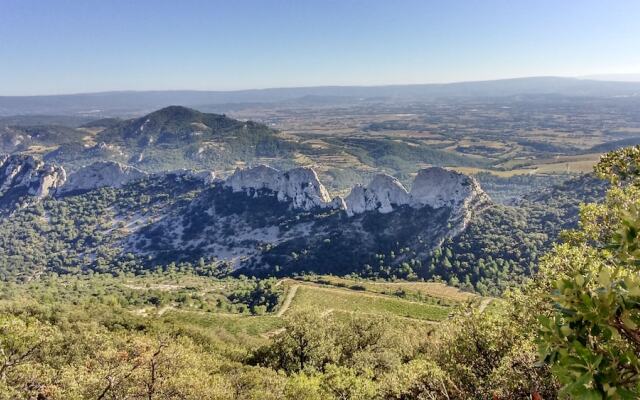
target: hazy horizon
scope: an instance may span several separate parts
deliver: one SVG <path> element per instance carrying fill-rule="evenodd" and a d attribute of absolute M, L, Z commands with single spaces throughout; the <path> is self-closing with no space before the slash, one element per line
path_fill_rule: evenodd
<path fill-rule="evenodd" d="M 595 74 L 584 76 L 520 76 L 491 79 L 438 82 L 385 83 L 366 85 L 351 84 L 334 85 L 330 84 L 302 86 L 275 86 L 243 88 L 238 89 L 192 88 L 187 88 L 165 89 L 161 88 L 145 89 L 118 89 L 98 91 L 53 93 L 41 93 L 21 95 L 19 94 L 5 95 L 0 93 L 0 97 L 33 97 L 64 96 L 85 95 L 111 93 L 133 93 L 156 92 L 214 92 L 227 93 L 240 92 L 263 91 L 273 90 L 327 88 L 334 87 L 338 88 L 343 87 L 366 88 L 404 86 L 450 85 L 470 83 L 492 82 L 527 79 L 546 78 L 573 79 L 585 81 L 594 81 L 624 83 L 625 82 L 633 83 L 640 82 L 640 74 Z"/>

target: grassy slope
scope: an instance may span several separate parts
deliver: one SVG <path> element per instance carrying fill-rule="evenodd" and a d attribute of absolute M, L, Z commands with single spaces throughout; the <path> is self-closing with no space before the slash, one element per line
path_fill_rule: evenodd
<path fill-rule="evenodd" d="M 286 294 L 292 293 L 294 287 L 297 287 L 285 312 L 279 317 L 277 313 L 259 316 L 221 312 L 210 312 L 180 308 L 171 308 L 161 315 L 151 312 L 147 313 L 148 317 L 155 318 L 177 325 L 190 332 L 191 336 L 200 336 L 208 342 L 218 343 L 220 350 L 231 344 L 236 344 L 240 348 L 255 346 L 282 329 L 286 316 L 296 311 L 313 310 L 340 318 L 352 315 L 382 315 L 390 318 L 392 322 L 399 324 L 409 324 L 417 329 L 425 329 L 447 318 L 453 307 L 463 301 L 479 297 L 438 283 L 420 282 L 376 282 L 364 280 L 353 280 L 322 276 L 325 281 L 333 280 L 334 285 L 325 285 L 288 279 L 281 281 L 286 288 Z M 194 278 L 180 283 L 203 290 L 216 290 L 215 286 L 220 284 L 206 284 L 206 278 Z M 404 288 L 408 293 L 423 293 L 422 301 L 404 299 L 389 293 L 388 289 Z M 351 288 L 357 282 L 359 288 L 355 289 Z M 163 282 L 154 282 L 153 288 Z M 338 286 L 348 284 L 345 288 Z"/>

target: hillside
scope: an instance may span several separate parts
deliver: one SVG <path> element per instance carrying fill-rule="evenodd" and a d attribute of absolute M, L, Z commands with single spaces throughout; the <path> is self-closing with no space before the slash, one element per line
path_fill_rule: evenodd
<path fill-rule="evenodd" d="M 17 116 L 3 119 L 7 125 L 0 127 L 0 151 L 35 156 L 63 166 L 68 173 L 98 161 L 113 161 L 132 166 L 149 173 L 180 169 L 215 170 L 218 176 L 228 176 L 238 167 L 266 164 L 286 170 L 298 166 L 313 167 L 330 190 L 345 196 L 354 184 L 365 184 L 381 171 L 394 176 L 408 186 L 419 169 L 431 166 L 445 166 L 477 177 L 495 201 L 507 204 L 520 198 L 534 186 L 541 189 L 580 173 L 589 172 L 604 150 L 637 141 L 638 131 L 636 112 L 638 99 L 634 97 L 565 97 L 529 94 L 515 97 L 483 98 L 449 98 L 417 103 L 387 103 L 382 100 L 355 104 L 314 105 L 290 104 L 237 105 L 231 108 L 198 106 L 198 110 L 173 105 L 150 113 L 137 112 L 134 119 L 99 118 L 79 126 L 76 117 Z M 70 126 L 58 125 L 67 120 Z"/>
<path fill-rule="evenodd" d="M 1 244 L 5 250 L 0 259 L 4 280 L 28 280 L 42 272 L 76 273 L 88 270 L 117 273 L 164 269 L 171 265 L 212 276 L 238 275 L 283 276 L 311 273 L 345 275 L 351 273 L 373 278 L 386 278 L 442 280 L 452 285 L 487 294 L 496 294 L 531 275 L 538 257 L 558 235 L 560 229 L 575 226 L 578 202 L 601 198 L 604 188 L 595 184 L 592 178 L 580 178 L 536 195 L 513 207 L 492 204 L 475 180 L 464 175 L 437 168 L 422 169 L 408 191 L 399 181 L 387 175 L 378 175 L 366 186 L 356 186 L 346 198 L 331 198 L 313 169 L 298 168 L 283 172 L 264 166 L 236 171 L 228 180 L 212 180 L 211 174 L 182 171 L 150 175 L 132 167 L 113 163 L 94 164 L 79 170 L 47 186 L 37 186 L 50 178 L 40 178 L 37 171 L 56 171 L 56 167 L 12 156 L 14 165 L 35 165 L 34 177 L 7 183 L 8 194 L 23 187 L 4 208 L 5 218 L 0 219 L 0 232 L 5 233 Z"/>
<path fill-rule="evenodd" d="M 533 362 L 538 359 L 531 331 L 545 295 L 539 295 L 538 271 L 553 271 L 547 279 L 556 282 L 566 257 L 556 266 L 539 267 L 540 256 L 571 248 L 550 249 L 562 229 L 577 227 L 578 203 L 601 200 L 608 185 L 588 174 L 527 194 L 509 206 L 493 202 L 474 177 L 439 167 L 421 168 L 407 186 L 391 175 L 378 173 L 365 185 L 358 184 L 345 196 L 332 196 L 314 169 L 303 166 L 282 171 L 265 165 L 237 169 L 223 180 L 212 171 L 181 170 L 154 174 L 115 161 L 101 161 L 71 171 L 27 155 L 5 155 L 0 164 L 0 272 L 3 284 L 0 293 L 0 317 L 5 349 L 25 356 L 6 370 L 11 389 L 42 393 L 54 390 L 69 398 L 99 397 L 101 392 L 144 388 L 150 377 L 161 377 L 161 390 L 226 398 L 264 398 L 265 387 L 277 398 L 297 398 L 311 387 L 317 398 L 337 398 L 347 390 L 357 390 L 362 399 L 410 398 L 410 393 L 439 393 L 441 386 L 424 389 L 435 377 L 445 383 L 444 391 L 458 391 L 460 400 L 473 397 L 470 393 L 514 393 L 529 396 L 531 386 L 551 397 L 558 389 L 547 368 Z M 150 139 L 165 129 L 170 140 L 180 141 L 184 131 L 159 119 Z M 504 383 L 504 374 L 515 374 L 536 386 Z M 112 389 L 103 376 L 127 376 Z M 128 136 L 121 132 L 114 140 L 136 140 L 140 129 Z M 26 377 L 36 377 L 39 386 L 31 390 Z M 515 287 L 534 292 L 510 292 Z M 583 259 L 582 247 L 574 251 Z"/>
<path fill-rule="evenodd" d="M 15 275 L 39 273 L 44 268 L 62 272 L 88 268 L 104 271 L 111 269 L 137 271 L 178 262 L 189 263 L 202 273 L 225 274 L 240 268 L 252 274 L 281 275 L 300 271 L 345 273 L 370 269 L 369 274 L 391 274 L 383 265 L 396 266 L 437 246 L 444 238 L 463 229 L 469 214 L 485 200 L 477 187 L 470 191 L 463 175 L 434 169 L 435 175 L 422 178 L 427 186 L 441 185 L 442 197 L 425 196 L 419 193 L 417 184 L 403 196 L 393 195 L 385 207 L 380 202 L 394 190 L 404 190 L 374 182 L 364 191 L 370 205 L 362 209 L 353 196 L 331 200 L 313 170 L 301 168 L 283 172 L 263 167 L 238 171 L 226 181 L 209 182 L 205 176 L 183 172 L 148 176 L 114 164 L 111 174 L 99 176 L 93 165 L 77 171 L 47 196 L 32 195 L 31 205 L 16 210 L 6 209 L 12 215 L 0 221 L 1 229 L 21 233 L 6 236 L 5 271 Z M 8 268 L 9 261 L 18 257 L 24 259 L 23 265 Z M 395 252 L 402 254 L 382 263 L 380 257 Z M 403 254 L 409 244 L 414 248 L 410 254 Z M 75 227 L 70 233 L 65 227 L 70 223 Z M 353 193 L 361 193 L 364 188 L 356 187 Z M 36 242 L 26 241 L 29 236 Z"/>
<path fill-rule="evenodd" d="M 63 144 L 79 143 L 86 134 L 76 129 L 63 126 L 51 125 L 28 125 L 24 126 L 0 126 L 0 152 L 4 153 L 23 152 L 27 152 L 40 153 L 52 150 Z"/>
<path fill-rule="evenodd" d="M 202 113 L 185 107 L 172 106 L 151 113 L 143 117 L 124 121 L 112 120 L 98 120 L 83 129 L 91 129 L 91 141 L 94 145 L 81 145 L 78 141 L 65 143 L 45 156 L 48 161 L 60 163 L 72 169 L 99 160 L 112 160 L 127 163 L 148 171 L 158 171 L 188 168 L 229 169 L 238 164 L 250 163 L 260 159 L 275 158 L 282 159 L 291 158 L 292 151 L 299 146 L 294 142 L 283 139 L 277 132 L 263 125 L 249 121 L 244 122 L 228 118 L 223 115 Z"/>

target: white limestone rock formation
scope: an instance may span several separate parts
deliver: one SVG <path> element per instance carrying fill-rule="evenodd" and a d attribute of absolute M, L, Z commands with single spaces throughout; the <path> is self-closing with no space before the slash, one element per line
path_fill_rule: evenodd
<path fill-rule="evenodd" d="M 38 173 L 35 181 L 35 185 L 32 185 L 29 190 L 29 194 L 34 196 L 39 199 L 49 196 L 53 192 L 55 192 L 58 188 L 63 186 L 66 179 L 66 172 L 63 167 L 49 164 L 44 164 L 40 173 Z"/>
<path fill-rule="evenodd" d="M 248 169 L 236 169 L 233 175 L 226 180 L 225 186 L 230 188 L 235 192 L 245 191 L 249 194 L 258 190 L 265 189 L 271 190 L 276 194 L 279 201 L 292 201 L 292 208 L 307 210 L 317 207 L 331 207 L 332 201 L 328 192 L 319 180 L 315 171 L 311 168 L 301 167 L 284 172 L 265 165 L 259 165 Z"/>
<path fill-rule="evenodd" d="M 379 174 L 365 187 L 361 185 L 355 186 L 345 200 L 347 214 L 351 216 L 373 210 L 383 213 L 390 213 L 399 206 L 408 205 L 416 209 L 428 206 L 433 208 L 450 207 L 453 211 L 452 216 L 457 217 L 461 213 L 466 214 L 473 202 L 481 202 L 488 199 L 475 179 L 463 174 L 438 167 L 431 167 L 419 171 L 414 181 L 410 192 L 395 178 L 386 174 Z"/>
<path fill-rule="evenodd" d="M 379 174 L 366 186 L 358 185 L 354 187 L 346 198 L 337 197 L 332 200 L 313 169 L 302 167 L 283 172 L 265 165 L 260 165 L 247 169 L 237 169 L 223 184 L 236 192 L 245 192 L 249 195 L 258 196 L 258 190 L 268 189 L 281 201 L 291 201 L 292 208 L 307 210 L 317 207 L 345 210 L 349 217 L 369 211 L 377 211 L 381 213 L 390 213 L 400 206 L 408 205 L 416 209 L 428 206 L 434 208 L 448 207 L 452 209 L 452 218 L 467 214 L 473 202 L 487 200 L 486 196 L 475 179 L 457 172 L 435 167 L 424 169 L 418 172 L 410 192 L 395 178 L 386 174 Z"/>
<path fill-rule="evenodd" d="M 70 175 L 68 180 L 57 192 L 58 195 L 65 195 L 75 193 L 84 192 L 103 187 L 112 187 L 117 188 L 134 181 L 142 179 L 148 176 L 147 173 L 137 168 L 112 161 L 99 161 L 82 168 Z"/>
<path fill-rule="evenodd" d="M 450 207 L 455 210 L 465 206 L 478 197 L 486 197 L 479 184 L 474 178 L 455 171 L 453 171 L 438 167 L 431 167 L 419 171 L 413 183 L 410 193 L 410 204 L 417 208 L 425 206 L 429 206 L 433 208 Z"/>
<path fill-rule="evenodd" d="M 281 200 L 288 198 L 292 200 L 294 208 L 300 209 L 309 210 L 315 207 L 327 207 L 332 200 L 328 192 L 319 180 L 317 174 L 313 169 L 306 167 L 298 167 L 285 172 L 280 175 L 280 187 L 278 191 L 278 198 Z"/>
<path fill-rule="evenodd" d="M 63 167 L 46 163 L 31 156 L 21 155 L 0 155 L 0 206 L 7 209 L 18 204 L 22 199 L 25 200 L 25 196 L 38 200 L 48 196 L 65 183 L 66 179 L 66 173 Z"/>
<path fill-rule="evenodd" d="M 352 188 L 352 189 L 348 196 L 345 199 L 346 211 L 349 216 L 364 213 L 367 209 L 366 188 L 359 184 Z"/>
<path fill-rule="evenodd" d="M 490 201 L 489 197 L 481 188 L 476 179 L 458 172 L 436 167 L 419 170 L 410 192 L 410 202 L 412 207 L 418 208 L 428 206 L 433 208 L 450 207 L 452 211 L 449 219 L 452 227 L 449 236 L 455 236 L 465 229 L 471 219 L 473 213 L 478 211 L 481 207 Z"/>
<path fill-rule="evenodd" d="M 233 174 L 225 181 L 225 186 L 230 187 L 234 192 L 247 191 L 251 189 L 255 190 L 266 189 L 272 190 L 274 192 L 278 190 L 280 171 L 274 168 L 264 165 L 260 165 L 246 169 L 237 168 Z"/>
<path fill-rule="evenodd" d="M 347 211 L 347 206 L 344 198 L 340 196 L 335 196 L 332 200 L 328 207 L 329 208 L 338 210 Z"/>
<path fill-rule="evenodd" d="M 401 183 L 395 178 L 386 174 L 377 174 L 366 188 L 361 185 L 355 186 L 345 200 L 347 213 L 350 216 L 362 213 L 366 211 L 376 210 L 381 213 L 388 213 L 393 211 L 395 206 L 405 205 L 409 203 L 409 196 L 407 191 Z"/>

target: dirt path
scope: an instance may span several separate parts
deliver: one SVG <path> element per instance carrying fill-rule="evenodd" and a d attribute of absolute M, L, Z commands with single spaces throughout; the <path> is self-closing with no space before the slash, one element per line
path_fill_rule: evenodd
<path fill-rule="evenodd" d="M 290 306 L 295 295 L 300 285 L 298 284 L 292 286 L 288 292 L 286 297 L 277 313 L 276 312 L 276 317 L 282 317 L 283 314 L 287 311 Z"/>

